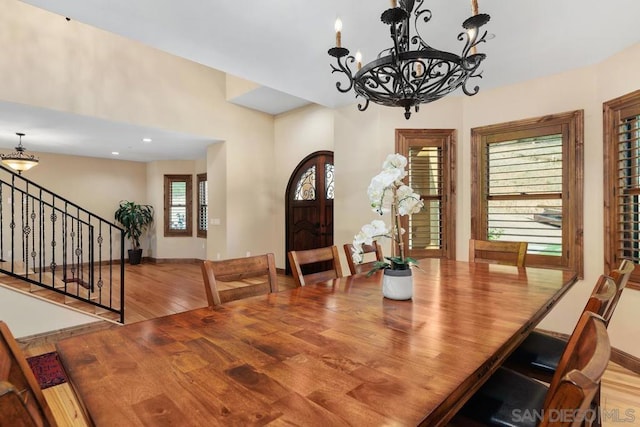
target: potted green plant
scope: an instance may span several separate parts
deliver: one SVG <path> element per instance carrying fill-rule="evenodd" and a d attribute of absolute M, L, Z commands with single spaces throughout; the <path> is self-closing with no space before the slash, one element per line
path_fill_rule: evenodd
<path fill-rule="evenodd" d="M 153 217 L 154 211 L 152 205 L 142 205 L 130 201 L 124 200 L 120 202 L 119 207 L 115 212 L 115 220 L 123 226 L 125 238 L 131 239 L 132 247 L 128 252 L 129 263 L 133 265 L 140 263 L 142 256 L 142 250 L 140 246 L 140 238 L 153 221 Z"/>

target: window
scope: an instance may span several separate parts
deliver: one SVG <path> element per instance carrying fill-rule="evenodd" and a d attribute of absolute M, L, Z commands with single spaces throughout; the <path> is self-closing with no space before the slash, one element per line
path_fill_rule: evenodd
<path fill-rule="evenodd" d="M 207 174 L 206 173 L 197 175 L 198 195 L 198 203 L 197 236 L 200 237 L 206 238 L 207 234 L 208 203 L 208 195 Z"/>
<path fill-rule="evenodd" d="M 583 210 L 583 111 L 565 113 L 472 129 L 472 194 L 471 237 L 475 239 L 528 242 L 526 265 L 531 266 L 568 269 L 576 271 L 580 278 L 583 274 L 582 224 Z"/>
<path fill-rule="evenodd" d="M 410 218 L 402 217 L 402 226 L 407 232 L 404 236 L 407 255 L 414 257 L 432 257 L 455 258 L 455 158 L 456 148 L 455 130 L 437 130 L 397 129 L 396 134 L 396 150 L 407 158 L 408 183 L 421 197 L 424 202 L 424 208 L 418 214 L 413 214 Z"/>
<path fill-rule="evenodd" d="M 617 267 L 622 259 L 626 258 L 637 264 L 640 260 L 640 90 L 604 103 L 604 186 L 605 210 L 604 214 L 605 230 L 605 265 L 607 272 Z M 629 286 L 640 290 L 640 272 L 637 268 L 631 275 Z"/>
<path fill-rule="evenodd" d="M 164 191 L 165 197 L 164 209 L 165 237 L 176 236 L 192 236 L 192 175 L 165 175 Z"/>

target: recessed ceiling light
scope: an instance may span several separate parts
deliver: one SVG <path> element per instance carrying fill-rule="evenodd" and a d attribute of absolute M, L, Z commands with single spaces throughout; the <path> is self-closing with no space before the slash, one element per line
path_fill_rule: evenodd
<path fill-rule="evenodd" d="M 142 141 L 146 143 L 152 142 L 152 139 L 150 138 L 143 138 Z"/>
<path fill-rule="evenodd" d="M 111 154 L 115 156 L 119 155 L 119 152 L 115 151 L 114 150 Z"/>

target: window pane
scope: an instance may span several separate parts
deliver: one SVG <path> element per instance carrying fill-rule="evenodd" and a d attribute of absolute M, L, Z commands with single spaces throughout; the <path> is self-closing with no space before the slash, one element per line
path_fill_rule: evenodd
<path fill-rule="evenodd" d="M 334 200 L 334 165 L 330 164 L 325 164 L 325 181 L 326 195 L 326 199 L 330 200 Z"/>
<path fill-rule="evenodd" d="M 618 164 L 618 184 L 619 188 L 617 205 L 618 217 L 617 231 L 618 246 L 616 252 L 619 258 L 627 258 L 638 264 L 640 260 L 640 207 L 639 203 L 640 187 L 640 144 L 639 117 L 635 116 L 623 119 L 619 127 Z"/>
<path fill-rule="evenodd" d="M 170 229 L 175 230 L 186 230 L 186 207 L 174 207 L 176 206 L 170 208 Z"/>
<path fill-rule="evenodd" d="M 523 200 L 490 200 L 488 204 L 488 239 L 504 241 L 523 241 L 528 242 L 528 254 L 562 256 L 562 200 L 536 199 L 525 199 Z"/>
<path fill-rule="evenodd" d="M 412 215 L 409 219 L 409 249 L 443 249 L 442 208 L 442 148 L 437 146 L 414 146 L 409 148 L 408 165 L 409 184 L 422 198 L 424 202 L 424 208 L 418 213 Z"/>
<path fill-rule="evenodd" d="M 171 183 L 171 205 L 186 205 L 186 182 L 177 182 L 175 181 Z"/>
<path fill-rule="evenodd" d="M 206 176 L 202 179 L 199 175 L 198 188 L 198 231 L 207 231 L 208 206 L 208 186 Z"/>
<path fill-rule="evenodd" d="M 316 170 L 315 166 L 312 166 L 302 175 L 296 186 L 296 190 L 294 200 L 316 200 Z"/>
<path fill-rule="evenodd" d="M 507 194 L 562 193 L 562 135 L 558 134 L 544 137 L 532 138 L 488 144 L 489 176 L 489 195 Z"/>
<path fill-rule="evenodd" d="M 488 240 L 523 241 L 528 242 L 528 254 L 540 255 L 562 256 L 562 134 L 556 134 L 541 137 L 529 138 L 487 144 L 488 174 Z"/>
<path fill-rule="evenodd" d="M 192 188 L 193 175 L 165 175 L 164 208 L 164 235 L 168 237 L 179 236 L 191 236 L 193 227 L 192 205 L 193 201 Z"/>

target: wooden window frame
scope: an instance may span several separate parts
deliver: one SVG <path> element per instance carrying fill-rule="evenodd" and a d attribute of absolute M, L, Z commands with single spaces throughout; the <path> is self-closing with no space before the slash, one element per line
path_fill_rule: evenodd
<path fill-rule="evenodd" d="M 441 201 L 442 217 L 447 220 L 442 222 L 442 248 L 438 250 L 429 249 L 421 250 L 409 250 L 408 239 L 408 232 L 402 237 L 406 255 L 416 258 L 423 258 L 427 257 L 438 258 L 455 259 L 456 255 L 456 187 L 456 156 L 457 134 L 455 129 L 396 129 L 395 136 L 397 152 L 408 158 L 410 147 L 434 146 L 442 148 L 442 190 Z M 405 230 L 409 230 L 408 217 L 404 216 L 401 220 L 401 225 Z M 392 245 L 394 249 L 397 245 Z"/>
<path fill-rule="evenodd" d="M 535 132 L 542 135 L 546 130 L 550 132 L 561 127 L 563 136 L 563 188 L 562 192 L 563 204 L 562 246 L 564 254 L 556 260 L 543 255 L 527 256 L 526 266 L 574 270 L 580 279 L 584 275 L 583 241 L 583 229 L 584 147 L 584 110 L 567 112 L 480 127 L 471 129 L 471 239 L 488 240 L 488 225 L 487 210 L 488 200 L 486 196 L 487 178 L 485 147 L 488 143 L 520 138 Z"/>
<path fill-rule="evenodd" d="M 164 175 L 164 237 L 192 237 L 192 225 L 193 221 L 192 210 L 193 200 L 192 187 L 193 175 Z M 186 182 L 186 214 L 185 216 L 186 230 L 174 230 L 169 228 L 170 220 L 170 209 L 171 205 L 170 194 L 170 190 L 172 182 Z"/>
<path fill-rule="evenodd" d="M 197 217 L 196 222 L 197 226 L 197 237 L 203 238 L 207 238 L 207 228 L 208 230 L 207 218 L 205 217 L 203 223 L 202 213 L 202 209 L 204 205 L 207 209 L 208 213 L 208 204 L 203 204 L 201 199 L 200 188 L 202 182 L 207 182 L 207 176 L 206 172 L 201 174 L 197 174 Z M 200 227 L 204 223 L 204 229 Z"/>
<path fill-rule="evenodd" d="M 619 266 L 621 259 L 617 254 L 619 230 L 618 221 L 619 216 L 618 199 L 620 189 L 618 172 L 619 150 L 618 128 L 621 119 L 634 115 L 640 115 L 640 90 L 638 90 L 603 103 L 603 117 L 604 187 L 604 267 L 607 274 Z M 640 269 L 636 268 L 630 277 L 627 287 L 633 289 L 640 290 Z"/>

